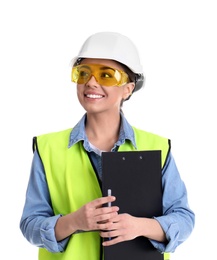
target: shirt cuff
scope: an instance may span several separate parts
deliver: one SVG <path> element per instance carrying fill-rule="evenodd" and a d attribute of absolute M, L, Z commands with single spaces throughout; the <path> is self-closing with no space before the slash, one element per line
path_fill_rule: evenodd
<path fill-rule="evenodd" d="M 168 243 L 157 242 L 159 241 L 154 240 L 150 240 L 150 241 L 154 247 L 158 250 L 163 253 L 165 252 L 169 252 L 173 253 L 178 245 L 179 245 L 179 227 L 177 223 L 171 223 L 171 218 L 169 221 L 168 219 L 168 215 L 166 219 L 163 215 L 162 217 L 154 217 L 160 224 L 164 231 L 166 236 L 167 242 Z"/>
<path fill-rule="evenodd" d="M 55 253 L 64 251 L 67 245 L 69 238 L 69 237 L 57 242 L 55 235 L 54 228 L 58 219 L 63 215 L 58 214 L 60 215 L 58 215 L 48 218 L 42 223 L 40 231 L 41 239 L 45 248 L 49 251 Z"/>

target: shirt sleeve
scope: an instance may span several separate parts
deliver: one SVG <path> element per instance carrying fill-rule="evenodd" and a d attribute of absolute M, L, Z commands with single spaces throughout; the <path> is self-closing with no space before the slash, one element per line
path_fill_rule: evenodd
<path fill-rule="evenodd" d="M 49 252 L 60 252 L 64 251 L 67 245 L 69 238 L 67 238 L 59 242 L 56 241 L 55 235 L 54 228 L 58 219 L 61 215 L 55 215 L 51 206 L 51 202 L 45 175 L 44 168 L 36 150 L 34 153 L 31 169 L 30 176 L 27 188 L 25 202 L 20 222 L 20 227 L 21 231 L 26 239 L 32 244 L 42 248 L 46 248 Z"/>
<path fill-rule="evenodd" d="M 167 243 L 161 243 L 154 240 L 150 240 L 154 247 L 158 249 L 161 252 L 174 252 L 178 245 L 179 245 L 187 239 L 191 233 L 194 227 L 195 221 L 195 216 L 193 211 L 189 207 L 186 187 L 180 176 L 175 162 L 173 157 L 171 152 L 168 157 L 165 165 L 162 171 L 163 202 L 163 216 L 154 217 L 160 224 L 164 231 L 166 235 Z"/>

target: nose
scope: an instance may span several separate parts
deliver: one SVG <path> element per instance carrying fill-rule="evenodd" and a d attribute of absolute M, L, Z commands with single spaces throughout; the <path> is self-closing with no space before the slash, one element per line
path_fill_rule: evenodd
<path fill-rule="evenodd" d="M 99 84 L 96 79 L 94 75 L 91 75 L 90 79 L 87 81 L 86 85 L 89 86 L 98 86 Z"/>

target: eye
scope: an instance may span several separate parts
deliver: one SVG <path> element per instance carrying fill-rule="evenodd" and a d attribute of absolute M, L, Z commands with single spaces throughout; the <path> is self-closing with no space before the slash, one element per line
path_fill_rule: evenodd
<path fill-rule="evenodd" d="M 113 75 L 107 72 L 103 72 L 102 74 L 101 72 L 101 78 L 113 78 Z"/>
<path fill-rule="evenodd" d="M 83 78 L 85 78 L 89 76 L 89 71 L 85 70 L 80 70 L 79 72 L 79 76 Z"/>
<path fill-rule="evenodd" d="M 109 68 L 105 68 L 101 71 L 100 76 L 101 78 L 108 79 L 113 79 L 114 77 L 114 70 Z"/>

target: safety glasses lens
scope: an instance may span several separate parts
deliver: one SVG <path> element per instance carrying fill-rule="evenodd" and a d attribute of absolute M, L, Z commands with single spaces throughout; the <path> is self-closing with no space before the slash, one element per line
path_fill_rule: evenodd
<path fill-rule="evenodd" d="M 92 76 L 94 76 L 96 80 L 100 85 L 107 86 L 122 86 L 122 85 L 127 83 L 128 81 L 128 75 L 124 72 L 111 67 L 105 66 L 104 65 L 92 64 L 90 65 L 82 64 L 72 68 L 71 81 L 80 84 L 84 84 L 88 82 Z"/>

